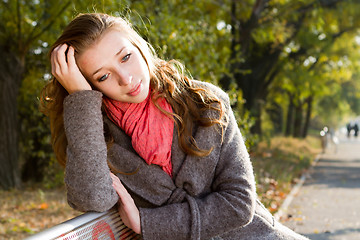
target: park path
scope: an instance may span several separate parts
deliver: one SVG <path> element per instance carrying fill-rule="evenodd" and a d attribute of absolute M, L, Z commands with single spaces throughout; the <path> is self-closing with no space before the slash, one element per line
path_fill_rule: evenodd
<path fill-rule="evenodd" d="M 320 155 L 317 163 L 309 172 L 303 185 L 296 194 L 288 207 L 284 211 L 281 217 L 280 221 L 285 225 L 297 232 L 306 236 L 313 240 L 360 240 L 360 136 L 356 140 L 354 137 L 348 138 L 344 136 L 339 136 L 339 145 L 333 145 L 326 149 L 325 153 Z"/>

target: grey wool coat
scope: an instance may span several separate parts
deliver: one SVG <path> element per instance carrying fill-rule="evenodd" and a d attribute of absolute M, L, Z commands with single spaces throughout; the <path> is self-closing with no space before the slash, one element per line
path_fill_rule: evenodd
<path fill-rule="evenodd" d="M 226 110 L 227 118 L 222 137 L 220 128 L 215 126 L 210 128 L 198 127 L 194 130 L 194 136 L 200 148 L 207 149 L 214 148 L 210 155 L 202 158 L 187 155 L 179 148 L 177 134 L 175 128 L 172 149 L 173 178 L 166 174 L 159 166 L 146 164 L 133 149 L 130 138 L 118 127 L 111 122 L 101 111 L 102 99 L 102 93 L 94 90 L 88 91 L 80 91 L 67 96 L 64 101 L 64 117 L 65 131 L 68 142 L 67 155 L 67 162 L 65 170 L 65 181 L 67 189 L 68 203 L 74 208 L 81 211 L 105 211 L 117 204 L 118 196 L 112 186 L 112 182 L 109 173 L 108 161 L 117 169 L 123 172 L 133 174 L 116 174 L 120 179 L 131 195 L 139 209 L 140 215 L 142 238 L 146 240 L 155 239 L 187 240 L 191 239 L 257 239 L 294 239 L 301 240 L 306 238 L 299 235 L 275 221 L 272 216 L 257 199 L 254 176 L 248 153 L 230 106 L 227 94 L 217 87 L 208 83 L 193 81 L 197 84 L 214 92 L 224 103 Z M 104 127 L 110 132 L 114 139 L 114 143 L 107 149 L 104 134 Z M 210 111 L 206 114 L 215 114 Z"/>

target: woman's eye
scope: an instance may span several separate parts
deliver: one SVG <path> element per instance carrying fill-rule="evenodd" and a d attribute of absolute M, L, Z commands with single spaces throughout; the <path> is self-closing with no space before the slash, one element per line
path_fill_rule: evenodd
<path fill-rule="evenodd" d="M 107 79 L 109 75 L 109 74 L 109 73 L 102 76 L 97 80 L 100 82 L 101 82 Z"/>
<path fill-rule="evenodd" d="M 131 54 L 130 53 L 126 55 L 122 58 L 122 62 L 126 62 L 130 57 Z"/>

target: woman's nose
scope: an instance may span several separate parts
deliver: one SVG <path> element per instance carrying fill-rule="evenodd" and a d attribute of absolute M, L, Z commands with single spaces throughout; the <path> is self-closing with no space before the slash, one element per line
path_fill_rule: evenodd
<path fill-rule="evenodd" d="M 118 81 L 120 86 L 125 86 L 131 84 L 133 78 L 130 74 L 129 72 L 123 70 L 119 70 L 117 71 L 118 73 Z"/>

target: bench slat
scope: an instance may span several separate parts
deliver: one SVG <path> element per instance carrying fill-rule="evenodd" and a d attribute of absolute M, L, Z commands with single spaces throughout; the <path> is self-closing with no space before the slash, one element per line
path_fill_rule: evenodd
<path fill-rule="evenodd" d="M 85 240 L 89 239 L 106 240 L 117 240 L 119 239 L 124 240 L 137 239 L 141 239 L 141 236 L 132 231 L 131 229 L 125 226 L 120 217 L 116 208 L 114 208 L 102 213 L 88 212 L 50 228 L 26 238 L 25 240 L 48 240 L 52 239 L 61 240 Z"/>

